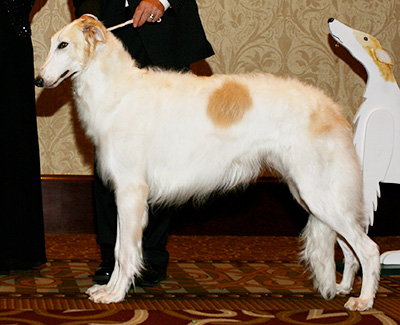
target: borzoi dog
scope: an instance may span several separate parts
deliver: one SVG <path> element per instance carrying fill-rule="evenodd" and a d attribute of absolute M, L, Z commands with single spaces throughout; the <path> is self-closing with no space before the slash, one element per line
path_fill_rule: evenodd
<path fill-rule="evenodd" d="M 103 179 L 111 183 L 115 191 L 118 210 L 118 231 L 115 252 L 116 264 L 108 285 L 95 285 L 86 291 L 92 301 L 105 303 L 118 302 L 124 299 L 134 277 L 139 276 L 143 265 L 141 246 L 143 229 L 147 221 L 147 203 L 179 204 L 193 198 L 202 198 L 215 190 L 223 191 L 255 179 L 266 165 L 273 167 L 283 176 L 295 198 L 310 214 L 309 221 L 302 235 L 304 242 L 303 258 L 312 272 L 315 286 L 327 300 L 339 293 L 347 293 L 351 290 L 355 267 L 350 268 L 341 284 L 336 284 L 335 273 L 334 248 L 336 239 L 341 238 L 342 245 L 350 245 L 361 263 L 364 278 L 360 298 L 350 298 L 346 305 L 349 310 L 366 310 L 372 307 L 379 276 L 379 251 L 377 245 L 362 231 L 368 222 L 364 209 L 361 168 L 352 140 L 352 131 L 337 105 L 321 91 L 292 79 L 285 79 L 268 74 L 198 76 L 150 69 L 139 69 L 118 39 L 93 17 L 83 15 L 52 36 L 50 51 L 35 81 L 37 86 L 53 88 L 72 75 L 74 93 L 81 121 L 97 149 L 97 157 Z"/>

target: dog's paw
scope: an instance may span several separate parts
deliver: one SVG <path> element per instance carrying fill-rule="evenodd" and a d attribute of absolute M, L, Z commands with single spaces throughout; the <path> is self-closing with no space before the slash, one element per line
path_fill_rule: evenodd
<path fill-rule="evenodd" d="M 90 296 L 99 290 L 100 290 L 106 286 L 104 285 L 100 285 L 96 284 L 94 285 L 88 289 L 87 289 L 85 293 L 89 296 Z"/>
<path fill-rule="evenodd" d="M 97 292 L 91 295 L 90 294 L 89 300 L 96 303 L 103 303 L 107 304 L 112 303 L 116 303 L 120 302 L 124 300 L 125 294 L 121 294 L 113 292 L 108 293 L 106 292 Z"/>
<path fill-rule="evenodd" d="M 321 285 L 319 288 L 319 290 L 322 296 L 325 300 L 329 300 L 333 299 L 336 295 L 336 284 L 332 284 L 334 285 L 322 287 Z"/>
<path fill-rule="evenodd" d="M 373 299 L 371 298 L 367 299 L 363 298 L 359 298 L 351 297 L 344 306 L 345 306 L 346 309 L 353 311 L 363 311 L 371 309 L 373 305 Z"/>
<path fill-rule="evenodd" d="M 346 295 L 350 293 L 352 289 L 352 287 L 343 286 L 342 284 L 337 284 L 336 287 L 336 294 L 341 295 Z"/>
<path fill-rule="evenodd" d="M 121 293 L 117 291 L 113 290 L 110 291 L 107 285 L 94 285 L 85 292 L 89 295 L 89 300 L 96 303 L 116 303 L 121 301 L 124 300 L 125 294 L 124 292 Z"/>

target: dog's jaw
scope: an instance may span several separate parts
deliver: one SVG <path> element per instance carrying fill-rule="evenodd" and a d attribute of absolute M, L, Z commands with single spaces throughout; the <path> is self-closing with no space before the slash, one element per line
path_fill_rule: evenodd
<path fill-rule="evenodd" d="M 54 81 L 47 79 L 46 79 L 39 74 L 35 80 L 34 82 L 35 86 L 42 88 L 56 88 L 62 81 L 71 76 L 76 73 L 74 72 L 71 73 L 70 70 L 67 70 L 63 72 L 58 79 Z"/>

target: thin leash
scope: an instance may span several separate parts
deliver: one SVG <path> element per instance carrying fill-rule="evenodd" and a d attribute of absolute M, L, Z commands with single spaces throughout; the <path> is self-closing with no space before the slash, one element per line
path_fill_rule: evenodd
<path fill-rule="evenodd" d="M 131 19 L 126 21 L 126 22 L 118 24 L 114 26 L 107 28 L 107 31 L 112 31 L 119 28 L 126 26 L 130 24 L 133 26 L 133 18 Z M 89 16 L 98 21 L 100 20 L 95 16 L 91 14 L 87 14 L 87 16 Z M 159 23 L 163 20 L 160 18 L 155 22 Z"/>
<path fill-rule="evenodd" d="M 114 26 L 107 28 L 107 31 L 112 31 L 119 28 L 126 26 L 130 24 L 132 24 L 133 27 L 133 19 L 130 19 L 123 23 L 118 24 Z M 157 23 L 160 23 L 162 20 L 160 17 L 157 21 Z"/>
<path fill-rule="evenodd" d="M 131 19 L 123 23 L 118 24 L 114 26 L 107 28 L 107 31 L 112 31 L 119 28 L 123 27 L 127 25 L 132 24 L 133 27 L 133 19 Z"/>

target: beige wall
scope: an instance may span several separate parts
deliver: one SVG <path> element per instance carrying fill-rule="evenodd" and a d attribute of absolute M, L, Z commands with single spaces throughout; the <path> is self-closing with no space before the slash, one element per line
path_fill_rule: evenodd
<path fill-rule="evenodd" d="M 365 85 L 366 73 L 360 64 L 351 58 L 343 48 L 334 48 L 334 43 L 328 36 L 327 18 L 334 17 L 355 28 L 369 33 L 377 37 L 396 63 L 400 54 L 400 1 L 395 0 L 212 0 L 197 0 L 207 35 L 215 50 L 216 56 L 206 60 L 206 68 L 215 73 L 234 73 L 262 71 L 288 76 L 295 76 L 302 80 L 320 87 L 343 106 L 346 117 L 351 121 L 361 101 Z M 70 82 L 65 82 L 53 90 L 37 90 L 37 106 L 41 156 L 42 174 L 67 174 L 90 175 L 92 171 L 92 146 L 86 139 L 77 119 L 71 96 Z M 33 13 L 33 36 L 36 70 L 40 67 L 46 56 L 51 35 L 71 20 L 72 5 L 70 0 L 37 0 Z M 394 67 L 396 78 L 400 80 L 399 64 Z"/>

